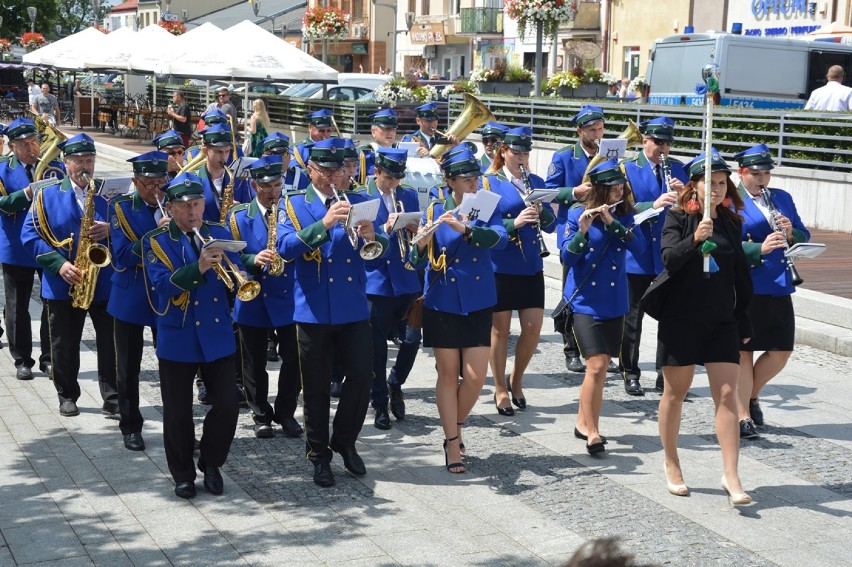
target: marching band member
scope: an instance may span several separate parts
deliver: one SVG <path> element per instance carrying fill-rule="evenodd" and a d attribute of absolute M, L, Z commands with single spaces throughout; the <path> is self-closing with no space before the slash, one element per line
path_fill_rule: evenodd
<path fill-rule="evenodd" d="M 195 173 L 202 181 L 205 199 L 204 219 L 209 221 L 218 222 L 221 218 L 221 207 L 226 188 L 232 183 L 237 183 L 231 177 L 232 173 L 226 166 L 231 163 L 229 159 L 232 141 L 230 129 L 226 126 L 217 124 L 200 132 L 202 139 L 202 151 L 206 157 L 204 163 Z M 250 202 L 252 198 L 247 184 L 239 187 L 235 184 L 233 188 L 233 194 L 234 204 Z"/>
<path fill-rule="evenodd" d="M 528 191 L 521 168 L 528 171 L 530 154 L 532 147 L 532 129 L 526 126 L 505 131 L 502 144 L 498 147 L 489 171 L 482 179 L 483 187 L 500 195 L 498 210 L 510 241 L 506 248 L 492 251 L 492 265 L 495 272 L 497 299 L 492 321 L 490 362 L 495 384 L 495 404 L 500 415 L 510 416 L 515 414 L 509 402 L 509 388 L 512 403 L 520 409 L 526 409 L 526 400 L 522 388 L 523 374 L 538 345 L 544 314 L 544 284 L 543 261 L 539 254 L 538 230 L 553 232 L 555 217 L 549 204 L 529 206 L 523 201 Z M 506 364 L 512 314 L 517 309 L 521 330 L 515 350 L 515 363 L 510 378 L 506 378 Z M 544 179 L 529 173 L 529 189 L 545 187 Z"/>
<path fill-rule="evenodd" d="M 156 136 L 151 143 L 160 151 L 168 154 L 168 162 L 167 171 L 169 180 L 173 179 L 178 174 L 185 164 L 186 148 L 183 141 L 183 135 L 175 130 L 168 130 Z"/>
<path fill-rule="evenodd" d="M 359 183 L 363 185 L 367 184 L 367 178 L 374 175 L 376 152 L 379 148 L 394 148 L 398 125 L 398 119 L 396 113 L 391 109 L 384 109 L 370 115 L 371 121 L 371 131 L 372 141 L 359 147 L 359 164 L 360 168 Z"/>
<path fill-rule="evenodd" d="M 197 130 L 199 135 L 205 130 L 214 126 L 219 125 L 230 128 L 230 122 L 227 114 L 215 108 L 204 113 L 200 118 L 200 121 L 203 122 L 203 128 L 199 125 Z M 195 159 L 201 150 L 203 146 L 193 146 L 187 149 L 187 156 L 189 161 Z M 227 155 L 227 163 L 231 163 L 235 159 L 233 156 L 233 150 Z"/>
<path fill-rule="evenodd" d="M 359 152 L 351 137 L 344 140 L 344 173 L 349 183 L 347 189 L 353 191 L 362 187 L 362 184 L 358 182 Z"/>
<path fill-rule="evenodd" d="M 387 340 L 388 334 L 399 327 L 413 301 L 420 296 L 422 288 L 418 274 L 409 263 L 408 255 L 410 236 L 417 231 L 417 222 L 395 231 L 391 230 L 400 212 L 420 212 L 417 192 L 411 188 L 400 184 L 406 173 L 407 152 L 403 150 L 380 147 L 375 154 L 375 174 L 366 187 L 366 195 L 382 201 L 376 222 L 384 228 L 389 240 L 389 250 L 384 257 L 367 261 L 367 295 L 370 305 L 370 325 L 372 330 L 374 379 L 371 391 L 371 400 L 375 415 L 374 426 L 379 429 L 386 430 L 391 428 L 388 406 L 390 392 L 394 399 L 395 415 L 398 419 L 404 418 L 404 403 L 401 388 L 415 360 L 420 344 L 419 330 L 414 330 L 416 336 L 400 344 L 393 375 L 394 383 L 389 385 L 387 366 L 388 353 Z"/>
<path fill-rule="evenodd" d="M 407 134 L 402 137 L 401 142 L 415 142 L 421 144 L 416 153 L 421 157 L 427 157 L 432 147 L 436 144 L 438 117 L 436 111 L 438 103 L 430 102 L 415 108 L 416 120 L 419 129 L 411 134 Z"/>
<path fill-rule="evenodd" d="M 604 131 L 604 114 L 602 108 L 592 105 L 584 105 L 571 121 L 577 128 L 578 142 L 574 145 L 565 147 L 554 153 L 546 181 L 546 187 L 559 189 L 560 193 L 554 201 L 558 204 L 556 226 L 557 246 L 562 249 L 569 208 L 576 202 L 584 200 L 591 190 L 591 184 L 582 181 L 589 162 L 597 153 Z M 585 368 L 580 357 L 574 337 L 569 333 L 565 333 L 563 338 L 567 369 L 572 372 L 583 372 Z M 563 286 L 567 276 L 568 267 L 563 264 Z"/>
<path fill-rule="evenodd" d="M 12 155 L 0 165 L 0 225 L 4 238 L 0 238 L 0 260 L 2 264 L 5 299 L 5 315 L 9 349 L 15 363 L 17 380 L 28 380 L 33 378 L 32 368 L 35 364 L 32 354 L 32 331 L 29 307 L 34 275 L 41 277 L 41 267 L 25 249 L 21 240 L 21 234 L 33 197 L 29 184 L 34 181 L 34 175 L 39 159 L 39 140 L 35 123 L 28 118 L 18 118 L 0 131 L 0 140 L 4 134 L 8 139 Z M 40 327 L 40 346 L 39 369 L 51 377 L 50 343 L 46 310 L 43 304 Z M 54 160 L 50 165 L 52 169 L 62 171 L 64 166 Z M 0 326 L 0 337 L 4 332 Z"/>
<path fill-rule="evenodd" d="M 345 200 L 335 194 L 348 183 L 343 174 L 344 140 L 331 138 L 313 144 L 308 165 L 312 183 L 303 193 L 288 195 L 286 199 L 287 218 L 278 237 L 278 250 L 282 257 L 295 262 L 295 313 L 302 383 L 307 456 L 314 466 L 313 481 L 320 486 L 330 486 L 336 483 L 330 465 L 333 451 L 340 454 L 348 471 L 355 475 L 366 475 L 366 468 L 354 445 L 366 417 L 373 374 L 371 359 L 366 354 L 372 352 L 372 345 L 367 297 L 365 261 L 359 254 L 362 243 L 377 240 L 387 252 L 388 242 L 384 236 L 376 234 L 374 223 L 362 220 L 354 231 L 356 247 L 351 244 L 349 231 L 341 225 L 348 217 L 350 205 L 367 199 L 361 193 L 348 193 Z M 346 377 L 334 420 L 333 435 L 329 436 L 331 352 L 336 353 Z"/>
<path fill-rule="evenodd" d="M 234 311 L 234 319 L 238 327 L 245 390 L 248 403 L 253 412 L 255 436 L 259 438 L 273 438 L 272 422 L 279 423 L 286 437 L 299 437 L 304 431 L 294 417 L 301 386 L 295 324 L 293 320 L 294 303 L 293 294 L 293 263 L 281 260 L 273 241 L 271 249 L 269 227 L 275 228 L 287 215 L 281 204 L 283 163 L 281 155 L 268 155 L 259 159 L 250 166 L 251 182 L 257 197 L 249 203 L 236 206 L 230 212 L 229 225 L 233 238 L 248 243 L 242 254 L 243 263 L 255 276 L 261 287 L 260 296 L 250 301 L 236 300 Z M 283 363 L 278 374 L 277 395 L 273 407 L 267 400 L 269 388 L 269 376 L 267 372 L 267 339 L 269 330 L 275 330 Z M 271 218 L 274 205 L 277 212 L 276 218 Z"/>
<path fill-rule="evenodd" d="M 235 346 L 227 288 L 215 269 L 226 255 L 220 247 L 203 247 L 200 237 L 230 240 L 231 234 L 222 224 L 203 221 L 204 193 L 200 177 L 185 172 L 172 180 L 166 189 L 167 211 L 171 219 L 169 223 L 145 235 L 142 240 L 142 252 L 152 304 L 157 315 L 157 352 L 162 396 L 164 444 L 169 469 L 176 484 L 174 493 L 181 498 L 195 497 L 194 428 L 192 409 L 192 384 L 197 371 L 202 370 L 212 406 L 204 420 L 198 468 L 204 475 L 204 486 L 213 494 L 223 494 L 223 481 L 219 469 L 226 460 L 236 429 L 239 407 L 233 388 Z M 239 255 L 227 253 L 235 267 L 241 268 Z"/>
<path fill-rule="evenodd" d="M 308 114 L 308 135 L 300 145 L 309 144 L 328 139 L 334 135 L 333 114 L 329 109 L 321 109 Z"/>
<path fill-rule="evenodd" d="M 661 258 L 661 236 L 667 208 L 676 203 L 678 195 L 688 177 L 683 165 L 669 156 L 674 139 L 673 134 L 675 121 L 667 117 L 660 117 L 639 124 L 643 148 L 635 158 L 623 164 L 636 202 L 636 211 L 641 212 L 651 208 L 664 210 L 656 217 L 648 220 L 639 227 L 649 248 L 639 255 L 627 254 L 627 269 L 630 294 L 630 310 L 626 317 L 623 337 L 619 360 L 626 393 L 635 396 L 645 395 L 640 383 L 639 352 L 644 314 L 639 305 L 641 298 L 653 280 L 663 269 Z M 662 366 L 664 354 L 658 340 L 656 359 L 657 372 L 656 389 L 663 390 Z"/>
<path fill-rule="evenodd" d="M 758 397 L 761 389 L 784 368 L 793 350 L 795 334 L 795 317 L 791 296 L 795 289 L 784 251 L 788 246 L 810 240 L 810 233 L 801 221 L 791 196 L 781 189 L 768 189 L 774 164 L 769 146 L 759 144 L 733 156 L 739 163 L 739 193 L 744 202 L 742 235 L 744 248 L 755 292 L 748 311 L 754 326 L 753 340 L 740 346 L 740 361 L 738 385 L 740 438 L 757 438 L 755 425 L 763 426 L 764 420 Z M 771 203 L 766 203 L 761 186 L 769 191 Z M 757 351 L 764 351 L 755 362 L 753 353 Z M 773 221 L 780 230 L 772 228 Z M 778 210 L 774 214 L 769 206 Z"/>
<path fill-rule="evenodd" d="M 741 345 L 751 338 L 751 322 L 747 311 L 753 289 L 741 241 L 741 220 L 736 211 L 742 210 L 743 203 L 730 177 L 730 168 L 714 148 L 710 155 L 712 176 L 710 189 L 705 187 L 706 154 L 700 154 L 686 166 L 691 179 L 681 192 L 679 200 L 680 209 L 667 212 L 662 238 L 662 261 L 666 269 L 651 286 L 643 299 L 644 310 L 660 321 L 658 334 L 667 355 L 663 371 L 665 386 L 659 402 L 659 432 L 665 455 L 665 472 L 668 491 L 676 496 L 687 496 L 690 490 L 684 483 L 677 448 L 683 403 L 692 381 L 696 364 L 702 364 L 706 369 L 715 406 L 716 435 L 721 449 L 724 472 L 720 483 L 734 506 L 751 503 L 751 497 L 743 491 L 738 474 L 739 436 L 736 394 Z M 711 191 L 710 219 L 702 220 L 705 193 Z M 704 274 L 703 255 L 710 255 L 710 274 Z"/>
<path fill-rule="evenodd" d="M 574 433 L 577 438 L 585 440 L 587 452 L 592 455 L 604 452 L 606 440 L 600 433 L 599 426 L 607 368 L 612 358 L 618 354 L 621 343 L 625 315 L 629 309 L 628 286 L 625 261 L 628 249 L 635 255 L 641 254 L 647 245 L 641 232 L 631 230 L 633 224 L 633 201 L 626 184 L 626 179 L 616 159 L 611 159 L 601 163 L 590 171 L 591 190 L 581 207 L 572 207 L 567 219 L 566 233 L 561 250 L 562 263 L 570 268 L 562 294 L 573 313 L 573 331 L 581 354 L 586 360 L 586 372 L 580 392 L 577 423 Z"/>
<path fill-rule="evenodd" d="M 106 309 L 111 288 L 110 281 L 113 269 L 108 265 L 99 269 L 96 282 L 85 282 L 79 266 L 78 249 L 80 229 L 87 230 L 87 237 L 94 243 L 105 241 L 109 234 L 106 198 L 87 194 L 94 189 L 89 182 L 95 167 L 95 142 L 84 133 L 60 142 L 59 147 L 63 152 L 67 176 L 62 181 L 39 190 L 33 197 L 33 205 L 27 216 L 21 236 L 25 248 L 43 269 L 40 289 L 48 312 L 52 374 L 60 404 L 60 415 L 68 417 L 80 414 L 75 401 L 80 397 L 80 387 L 77 379 L 80 365 L 80 345 L 87 312 L 95 328 L 98 380 L 103 401 L 102 412 L 110 416 L 118 414 L 113 333 L 113 319 Z M 73 286 L 79 286 L 78 291 L 85 289 L 94 284 L 93 299 L 88 309 L 73 307 L 69 293 Z M 89 227 L 82 227 L 85 212 L 91 212 L 93 221 Z M 93 211 L 84 211 L 88 199 L 92 199 Z"/>
<path fill-rule="evenodd" d="M 509 129 L 506 126 L 489 120 L 481 129 L 481 135 L 484 152 L 480 159 L 481 168 L 484 175 L 490 167 L 496 152 L 499 149 L 506 131 Z"/>
<path fill-rule="evenodd" d="M 411 261 L 416 266 L 427 266 L 423 312 L 424 346 L 433 348 L 437 366 L 436 401 L 445 439 L 444 443 L 445 465 L 451 474 L 465 473 L 463 460 L 464 449 L 461 437 L 461 427 L 478 399 L 487 373 L 493 308 L 497 301 L 490 249 L 499 250 L 505 248 L 508 238 L 497 210 L 487 219 L 457 219 L 453 211 L 462 201 L 464 194 L 477 192 L 481 170 L 474 153 L 468 150 L 459 152 L 442 160 L 441 167 L 450 193 L 444 201 L 433 200 L 423 215 L 423 223 L 427 228 L 436 223 L 442 224 L 411 248 Z"/>
<path fill-rule="evenodd" d="M 164 194 L 162 190 L 168 182 L 169 156 L 163 152 L 152 151 L 128 160 L 132 165 L 135 192 L 113 198 L 109 203 L 109 216 L 112 226 L 110 246 L 112 264 L 115 270 L 112 276 L 112 289 L 107 306 L 108 313 L 114 317 L 114 339 L 116 359 L 116 378 L 120 419 L 119 425 L 125 448 L 135 451 L 145 450 L 142 434 L 143 419 L 139 409 L 139 379 L 143 350 L 143 332 L 145 327 L 150 327 L 156 344 L 156 326 L 153 308 L 148 300 L 141 246 L 141 237 L 169 221 L 162 208 Z"/>
<path fill-rule="evenodd" d="M 278 155 L 282 156 L 282 162 L 285 170 L 284 181 L 284 191 L 297 190 L 304 189 L 310 182 L 306 168 L 307 157 L 304 158 L 300 155 L 291 157 L 290 142 L 289 136 L 278 132 L 274 132 L 261 141 L 263 156 L 274 155 Z"/>

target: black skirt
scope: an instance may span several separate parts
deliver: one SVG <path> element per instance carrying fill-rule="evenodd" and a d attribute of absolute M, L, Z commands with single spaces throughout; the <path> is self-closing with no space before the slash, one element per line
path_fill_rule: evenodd
<path fill-rule="evenodd" d="M 749 306 L 749 313 L 753 326 L 753 335 L 750 341 L 739 348 L 744 351 L 793 351 L 795 339 L 795 317 L 791 295 L 779 296 L 754 295 Z"/>
<path fill-rule="evenodd" d="M 620 351 L 624 327 L 624 316 L 611 319 L 596 320 L 593 316 L 574 313 L 573 318 L 573 332 L 581 355 L 585 358 L 595 355 L 605 354 L 611 357 L 617 357 Z"/>
<path fill-rule="evenodd" d="M 545 291 L 543 271 L 532 275 L 495 274 L 495 279 L 497 295 L 497 303 L 493 310 L 494 312 L 519 310 L 531 308 L 544 308 Z"/>
<path fill-rule="evenodd" d="M 493 308 L 482 309 L 465 315 L 461 315 L 437 311 L 424 307 L 422 323 L 423 329 L 423 346 L 434 348 L 467 348 L 483 346 L 490 347 Z"/>
<path fill-rule="evenodd" d="M 718 362 L 723 362 L 739 364 L 739 351 L 741 347 L 739 336 L 739 325 L 735 322 L 727 323 L 709 322 L 693 319 L 665 319 L 659 322 L 658 333 L 658 340 L 665 348 L 664 366 L 685 366 Z"/>

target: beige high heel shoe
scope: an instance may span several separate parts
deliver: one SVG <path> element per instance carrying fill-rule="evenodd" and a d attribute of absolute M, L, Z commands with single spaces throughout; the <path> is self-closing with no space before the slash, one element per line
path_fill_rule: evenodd
<path fill-rule="evenodd" d="M 668 479 L 666 463 L 665 464 L 665 460 L 663 464 L 664 470 L 664 475 L 666 479 L 667 487 L 669 493 L 676 496 L 689 496 L 689 491 L 688 487 L 684 484 L 675 484 L 671 483 Z"/>
<path fill-rule="evenodd" d="M 753 501 L 750 495 L 744 493 L 732 493 L 728 486 L 725 476 L 721 476 L 721 485 L 727 496 L 730 506 L 742 506 L 751 504 Z"/>

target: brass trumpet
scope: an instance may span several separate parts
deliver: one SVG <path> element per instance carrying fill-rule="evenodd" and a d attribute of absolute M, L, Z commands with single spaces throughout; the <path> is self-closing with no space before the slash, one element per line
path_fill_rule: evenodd
<path fill-rule="evenodd" d="M 236 295 L 242 301 L 249 301 L 257 297 L 261 289 L 260 283 L 252 280 L 249 280 L 243 276 L 223 250 L 223 258 L 224 266 L 220 263 L 213 264 L 213 268 L 217 276 L 231 292 L 236 288 Z M 204 245 L 208 244 L 212 239 L 205 239 L 200 232 L 198 228 L 192 228 L 196 235 Z"/>
<path fill-rule="evenodd" d="M 381 255 L 383 251 L 383 245 L 379 242 L 375 240 L 369 242 L 365 242 L 358 253 L 363 260 L 371 260 Z M 354 251 L 358 249 L 358 242 L 359 236 L 356 228 L 348 226 L 346 221 L 340 221 L 346 232 Z M 350 202 L 344 191 L 341 198 L 334 184 L 330 184 L 333 196 L 337 202 L 343 201 Z"/>
<path fill-rule="evenodd" d="M 411 246 L 411 236 L 405 226 L 396 231 L 400 252 L 401 259 L 406 270 L 415 270 L 408 260 Z M 391 193 L 393 201 L 394 208 L 397 213 L 403 213 L 405 212 L 403 203 L 396 198 L 396 194 L 395 190 Z"/>

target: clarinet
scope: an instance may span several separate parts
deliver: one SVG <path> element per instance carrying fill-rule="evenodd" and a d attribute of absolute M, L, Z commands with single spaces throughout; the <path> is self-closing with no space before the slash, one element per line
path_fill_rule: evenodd
<path fill-rule="evenodd" d="M 661 168 L 664 178 L 665 188 L 667 192 L 672 192 L 671 185 L 672 187 L 672 180 L 671 169 L 669 159 L 667 154 L 661 154 Z M 674 202 L 676 203 L 671 207 L 672 210 L 676 210 L 680 208 L 678 202 Z"/>
<path fill-rule="evenodd" d="M 551 255 L 542 236 L 540 222 L 536 222 L 533 226 L 535 227 L 539 246 L 539 256 L 543 258 Z M 528 196 L 533 192 L 526 167 L 522 165 L 519 165 L 522 180 Z M 533 206 L 532 202 L 529 206 Z"/>
<path fill-rule="evenodd" d="M 771 198 L 771 194 L 769 190 L 765 185 L 760 185 L 760 191 L 764 204 L 769 209 L 769 223 L 772 230 L 776 232 L 783 232 L 779 224 L 778 219 L 779 212 Z M 803 279 L 799 274 L 794 264 L 793 258 L 786 258 L 787 262 L 787 267 L 790 273 L 792 286 L 798 286 L 803 283 Z M 785 234 L 784 243 L 784 249 L 785 253 L 790 248 Z"/>

